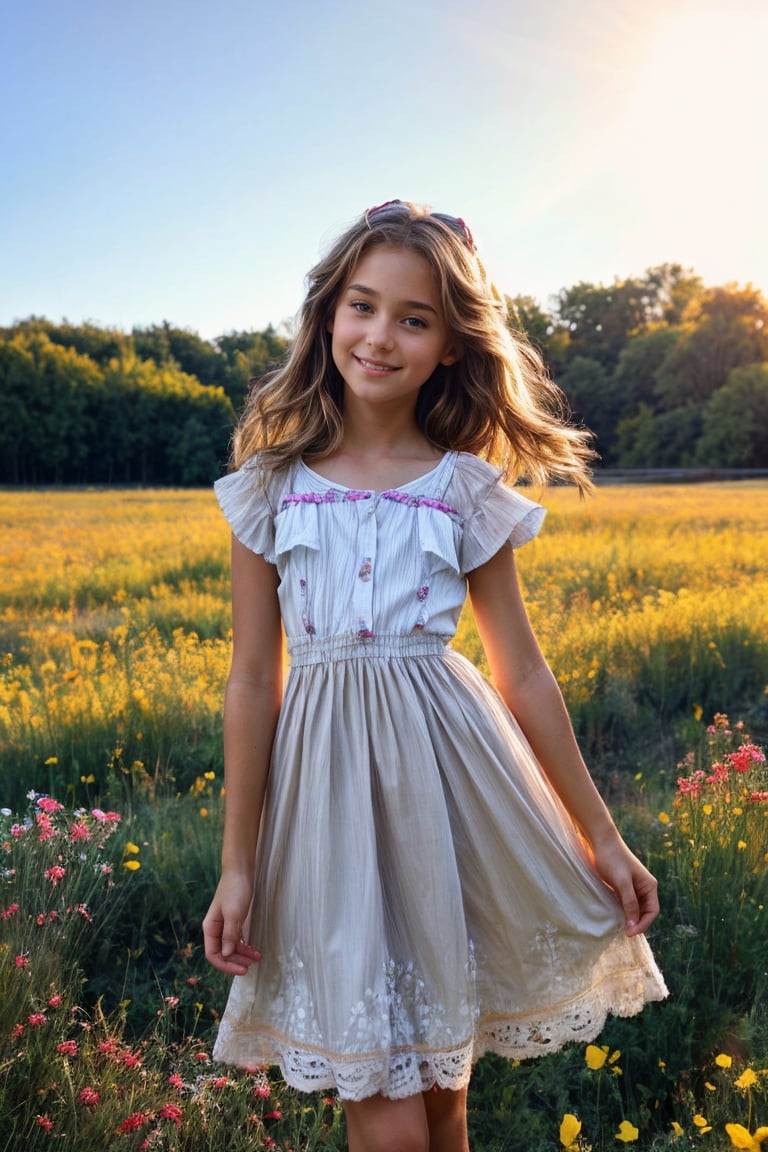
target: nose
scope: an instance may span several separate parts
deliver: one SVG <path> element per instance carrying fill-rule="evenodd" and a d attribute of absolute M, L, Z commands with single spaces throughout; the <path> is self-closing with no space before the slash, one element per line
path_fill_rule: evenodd
<path fill-rule="evenodd" d="M 393 347 L 393 338 L 391 325 L 387 317 L 381 314 L 376 316 L 372 319 L 367 332 L 367 343 L 372 348 L 376 348 L 387 349 Z"/>

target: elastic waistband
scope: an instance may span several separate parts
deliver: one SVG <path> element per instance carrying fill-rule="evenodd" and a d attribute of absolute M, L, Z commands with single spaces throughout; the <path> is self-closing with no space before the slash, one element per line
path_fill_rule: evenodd
<path fill-rule="evenodd" d="M 417 633 L 402 635 L 386 635 L 371 637 L 359 637 L 353 633 L 328 637 L 302 637 L 288 640 L 287 647 L 292 667 L 354 659 L 382 659 L 436 655 L 443 653 L 450 638 L 433 634 L 423 635 Z"/>

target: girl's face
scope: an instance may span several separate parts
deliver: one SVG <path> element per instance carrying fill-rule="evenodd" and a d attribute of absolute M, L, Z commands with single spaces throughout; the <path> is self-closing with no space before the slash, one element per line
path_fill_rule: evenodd
<path fill-rule="evenodd" d="M 361 400 L 374 404 L 405 402 L 415 405 L 419 390 L 439 364 L 451 364 L 459 358 L 443 316 L 438 289 L 427 261 L 419 254 L 410 250 L 379 246 L 372 249 L 362 258 L 340 296 L 328 328 L 332 335 L 332 358 L 345 383 L 345 390 Z"/>

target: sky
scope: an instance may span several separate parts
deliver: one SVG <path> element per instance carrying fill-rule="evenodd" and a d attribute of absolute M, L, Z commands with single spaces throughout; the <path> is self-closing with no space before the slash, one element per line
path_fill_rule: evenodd
<path fill-rule="evenodd" d="M 31 315 L 129 329 L 168 321 L 212 339 L 225 332 L 289 324 L 302 300 L 305 275 L 336 235 L 368 207 L 398 196 L 465 218 L 473 232 L 482 260 L 502 293 L 531 295 L 547 308 L 561 289 L 579 282 L 608 283 L 669 261 L 694 269 L 707 284 L 752 283 L 768 294 L 768 155 L 766 151 L 768 0 L 304 0 L 68 0 L 0 0 L 0 326 Z"/>

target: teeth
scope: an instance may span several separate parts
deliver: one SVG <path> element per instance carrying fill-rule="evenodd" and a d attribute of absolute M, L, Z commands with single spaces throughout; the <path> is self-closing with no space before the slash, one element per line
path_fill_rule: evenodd
<path fill-rule="evenodd" d="M 392 366 L 383 363 L 375 362 L 360 358 L 360 363 L 364 366 L 376 370 L 390 370 Z"/>

